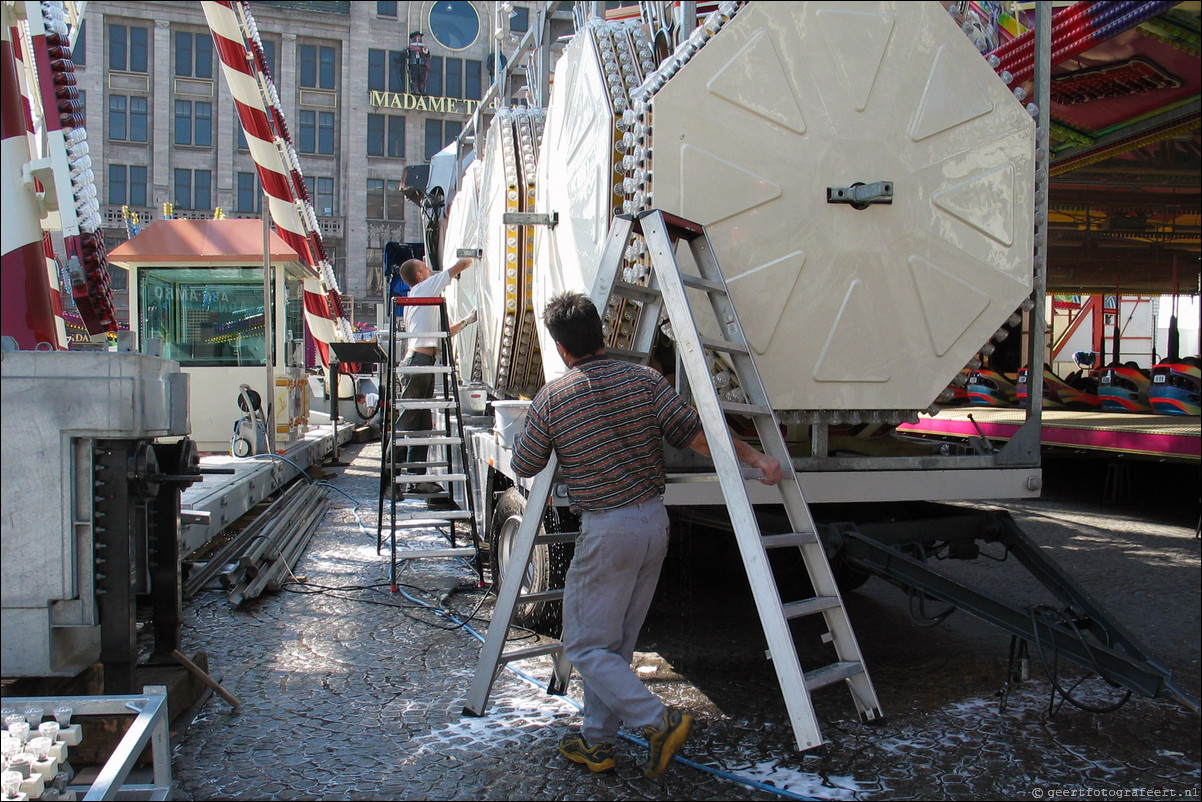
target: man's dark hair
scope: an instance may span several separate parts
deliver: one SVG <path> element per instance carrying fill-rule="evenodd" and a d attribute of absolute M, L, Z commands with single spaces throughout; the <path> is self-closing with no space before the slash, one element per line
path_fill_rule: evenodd
<path fill-rule="evenodd" d="M 577 292 L 565 292 L 552 298 L 545 309 L 543 319 L 553 339 L 558 343 L 575 359 L 594 354 L 604 348 L 604 342 L 601 319 L 595 306 L 587 296 Z"/>
<path fill-rule="evenodd" d="M 417 274 L 423 263 L 421 259 L 409 259 L 400 266 L 400 275 L 403 281 L 411 287 L 415 286 L 418 282 Z"/>

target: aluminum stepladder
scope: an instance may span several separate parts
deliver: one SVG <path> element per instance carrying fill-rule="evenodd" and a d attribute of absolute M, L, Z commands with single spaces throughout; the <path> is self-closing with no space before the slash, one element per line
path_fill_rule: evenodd
<path fill-rule="evenodd" d="M 474 511 L 474 496 L 469 485 L 468 459 L 458 389 L 458 379 L 445 300 L 441 297 L 421 298 L 396 297 L 393 301 L 397 309 L 414 306 L 437 306 L 439 318 L 439 330 L 435 332 L 393 332 L 389 342 L 386 421 L 382 428 L 381 489 L 378 508 L 377 553 L 382 550 L 385 500 L 390 504 L 390 582 L 394 593 L 398 587 L 398 561 L 428 558 L 453 558 L 474 559 L 479 581 L 483 582 L 483 568 L 479 558 L 479 537 Z M 400 485 L 434 483 L 461 487 L 464 508 L 415 511 L 397 510 L 398 498 L 445 500 L 456 495 L 452 492 L 434 493 L 409 492 Z M 397 342 L 418 338 L 438 338 L 440 357 L 430 366 L 398 365 Z M 397 548 L 397 529 L 435 528 L 446 535 L 449 546 L 437 548 Z M 433 398 L 407 399 L 401 396 L 401 377 L 428 374 L 434 378 Z M 433 425 L 430 430 L 396 431 L 400 413 L 407 410 L 430 410 Z M 411 446 L 442 448 L 446 458 L 430 460 L 431 452 L 423 462 L 406 462 L 397 458 Z M 465 522 L 469 528 L 471 546 L 457 546 L 455 527 L 457 522 Z M 459 471 L 454 466 L 454 455 L 458 455 Z"/>
<path fill-rule="evenodd" d="M 880 708 L 831 569 L 785 443 L 704 227 L 654 210 L 635 218 L 616 217 L 601 259 L 593 301 L 602 312 L 613 294 L 644 302 L 630 351 L 609 354 L 646 361 L 662 312 L 671 323 L 678 355 L 701 419 L 721 487 L 799 749 L 812 749 L 824 743 L 809 693 L 844 680 L 863 721 L 880 719 Z M 556 660 L 548 692 L 563 693 L 572 670 L 558 642 L 504 653 L 504 642 L 516 605 L 533 599 L 520 596 L 520 577 L 534 547 L 540 516 L 528 514 L 547 505 L 556 465 L 555 459 L 534 479 L 523 518 L 464 712 L 482 716 L 491 685 L 501 664 L 540 654 L 552 654 Z M 789 533 L 762 535 L 724 416 L 727 412 L 753 418 L 764 452 L 780 461 L 785 476 L 777 488 L 792 529 Z M 837 661 L 804 673 L 789 626 L 790 619 L 822 614 L 828 631 L 821 639 L 834 645 Z M 815 596 L 784 603 L 768 561 L 768 549 L 800 549 Z M 652 268 L 646 288 L 617 280 L 623 251 L 633 231 L 641 230 L 649 250 Z M 705 351 L 721 352 L 732 364 L 748 403 L 731 403 L 720 398 L 714 388 Z M 686 287 L 705 292 L 723 333 L 720 339 L 701 337 L 686 294 Z M 701 278 L 681 274 L 674 253 L 677 238 L 687 240 Z"/>

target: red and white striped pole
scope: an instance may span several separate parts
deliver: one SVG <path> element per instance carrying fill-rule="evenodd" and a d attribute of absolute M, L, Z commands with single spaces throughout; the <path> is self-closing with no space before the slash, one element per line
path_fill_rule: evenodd
<path fill-rule="evenodd" d="M 304 305 L 306 326 L 316 342 L 323 366 L 329 366 L 329 343 L 351 340 L 350 326 L 343 311 L 336 281 L 325 250 L 316 216 L 309 199 L 299 165 L 263 54 L 256 27 L 246 3 L 206 0 L 202 5 L 222 66 L 222 70 L 233 97 L 252 157 L 268 200 L 270 215 L 280 236 L 294 249 L 318 277 L 304 281 Z"/>
<path fill-rule="evenodd" d="M 48 278 L 40 208 L 35 193 L 38 187 L 23 176 L 23 170 L 32 160 L 30 129 L 27 125 L 28 105 L 22 96 L 18 70 L 19 20 L 9 16 L 17 10 L 14 5 L 4 3 L 3 40 L 0 49 L 0 168 L 0 191 L 3 200 L 4 222 L 2 229 L 2 262 L 0 266 L 0 333 L 15 338 L 20 348 L 30 350 L 46 344 L 53 348 L 65 348 L 65 331 L 61 326 L 61 298 L 58 303 L 59 315 L 55 313 L 56 304 Z"/>

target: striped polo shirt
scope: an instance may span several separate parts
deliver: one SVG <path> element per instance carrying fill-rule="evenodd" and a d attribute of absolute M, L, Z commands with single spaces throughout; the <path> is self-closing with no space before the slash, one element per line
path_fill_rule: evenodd
<path fill-rule="evenodd" d="M 701 428 L 697 411 L 685 403 L 665 379 L 651 368 L 604 357 L 587 357 L 562 376 L 542 387 L 528 410 L 525 427 L 515 440 L 512 465 L 518 476 L 533 476 L 546 466 L 553 449 L 557 454 L 572 503 L 585 510 L 607 510 L 641 502 L 664 493 L 666 482 L 663 441 L 684 449 Z"/>

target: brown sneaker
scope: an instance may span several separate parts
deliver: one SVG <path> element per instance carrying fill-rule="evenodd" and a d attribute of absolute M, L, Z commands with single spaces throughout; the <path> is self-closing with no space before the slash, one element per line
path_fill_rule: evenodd
<path fill-rule="evenodd" d="M 688 738 L 693 720 L 692 715 L 670 708 L 664 714 L 660 728 L 644 727 L 644 733 L 648 741 L 649 757 L 644 766 L 644 775 L 649 778 L 655 778 L 664 773 L 679 748 Z"/>

